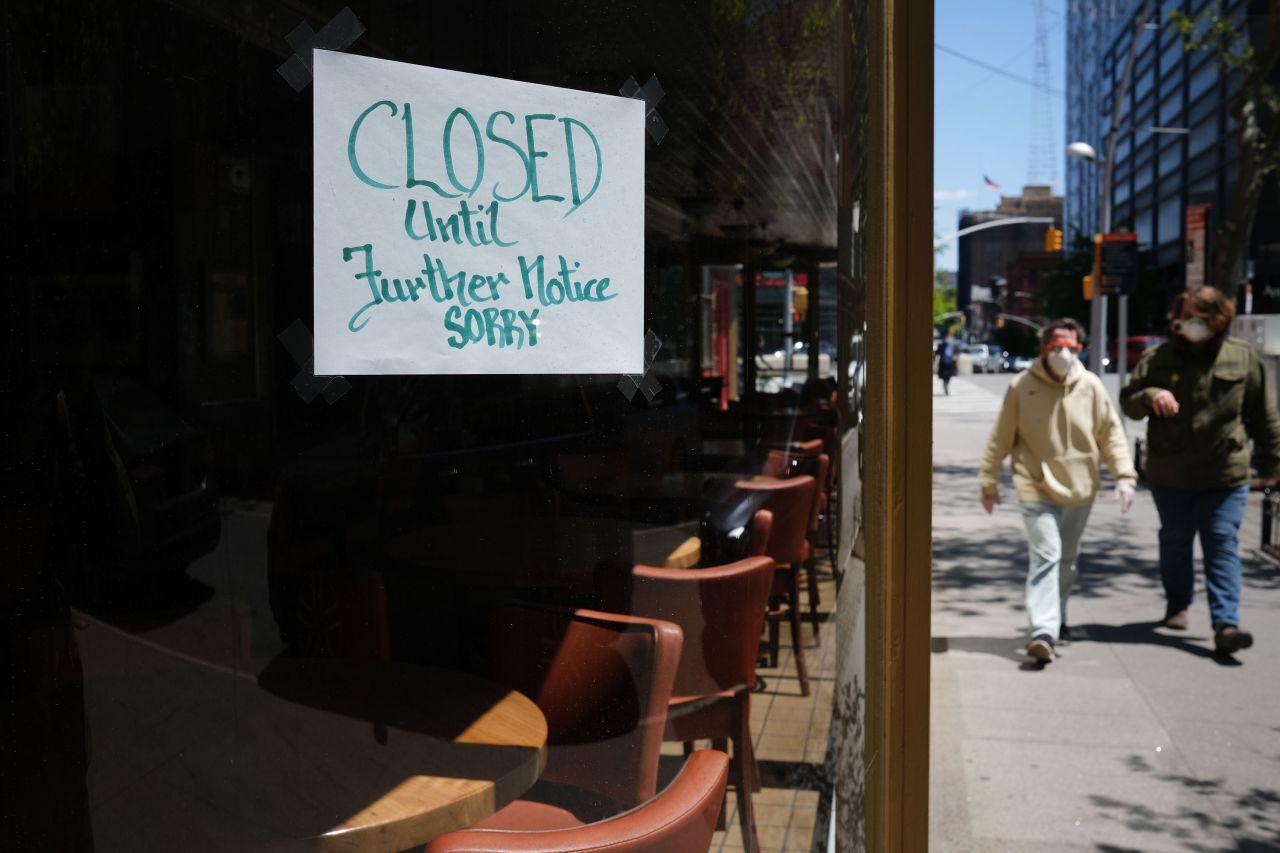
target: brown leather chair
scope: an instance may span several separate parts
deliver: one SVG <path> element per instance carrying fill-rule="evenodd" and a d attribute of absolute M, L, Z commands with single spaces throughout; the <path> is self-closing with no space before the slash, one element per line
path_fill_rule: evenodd
<path fill-rule="evenodd" d="M 708 853 L 723 800 L 729 763 L 723 752 L 704 749 L 692 754 L 671 784 L 657 797 L 635 809 L 602 821 L 583 826 L 545 831 L 497 831 L 473 828 L 446 834 L 430 842 L 425 853 L 630 853 Z"/>
<path fill-rule="evenodd" d="M 770 556 L 776 564 L 770 606 L 766 616 L 769 623 L 769 650 L 771 666 L 777 666 L 779 623 L 784 618 L 789 622 L 802 695 L 809 696 L 809 679 L 801 627 L 799 586 L 800 574 L 810 555 L 809 534 L 814 508 L 814 493 L 818 484 L 813 476 L 799 475 L 787 479 L 764 481 L 737 481 L 734 487 L 744 501 L 752 501 L 772 513 L 772 531 L 765 543 L 751 542 L 752 556 Z"/>
<path fill-rule="evenodd" d="M 357 568 L 310 575 L 300 591 L 297 604 L 297 635 L 293 644 L 296 651 L 307 656 L 344 658 L 381 661 L 390 661 L 390 632 L 387 600 L 382 574 L 376 570 Z"/>
<path fill-rule="evenodd" d="M 767 456 L 762 474 L 782 478 L 804 475 L 812 476 L 819 485 L 814 491 L 809 530 L 809 552 L 804 564 L 809 610 L 809 616 L 813 629 L 815 647 L 820 646 L 819 626 L 821 617 L 818 608 L 821 602 L 817 571 L 815 563 L 824 510 L 827 506 L 826 488 L 832 468 L 830 457 L 823 452 L 816 455 L 802 454 L 788 451 L 772 450 Z"/>
<path fill-rule="evenodd" d="M 577 610 L 524 603 L 507 603 L 494 610 L 494 679 L 530 697 L 545 714 L 548 728 L 547 762 L 539 781 L 527 794 L 476 825 L 483 828 L 520 830 L 561 828 L 591 822 L 634 807 L 654 797 L 667 708 L 681 652 L 682 629 L 669 622 L 581 609 Z"/>
<path fill-rule="evenodd" d="M 685 641 L 668 710 L 665 740 L 688 743 L 709 738 L 719 750 L 732 741 L 732 776 L 738 797 L 740 826 L 747 853 L 759 851 L 751 792 L 760 786 L 751 738 L 750 706 L 760 634 L 772 586 L 774 563 L 769 557 L 753 557 L 723 566 L 684 570 L 637 566 L 632 569 L 629 588 L 605 597 L 604 606 L 640 616 L 671 621 L 683 629 Z"/>

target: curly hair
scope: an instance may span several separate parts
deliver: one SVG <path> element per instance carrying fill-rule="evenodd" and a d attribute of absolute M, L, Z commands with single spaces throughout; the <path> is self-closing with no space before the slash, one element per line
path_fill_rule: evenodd
<path fill-rule="evenodd" d="M 1206 285 L 1184 291 L 1176 296 L 1171 303 L 1168 318 L 1171 322 L 1180 318 L 1187 302 L 1190 301 L 1192 305 L 1204 318 L 1214 336 L 1220 336 L 1226 332 L 1235 316 L 1236 310 L 1234 302 L 1215 287 Z"/>
<path fill-rule="evenodd" d="M 1062 330 L 1075 333 L 1078 343 L 1084 344 L 1086 336 L 1084 328 L 1080 323 L 1068 316 L 1050 321 L 1043 326 L 1040 332 L 1040 339 L 1042 344 L 1049 342 L 1053 337 L 1055 331 Z"/>

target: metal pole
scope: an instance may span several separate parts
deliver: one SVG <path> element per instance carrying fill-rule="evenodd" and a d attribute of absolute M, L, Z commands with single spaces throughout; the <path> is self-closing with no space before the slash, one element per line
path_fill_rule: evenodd
<path fill-rule="evenodd" d="M 1120 116 L 1126 100 L 1136 58 L 1137 46 L 1152 8 L 1152 0 L 1146 0 L 1134 21 L 1134 28 L 1120 85 L 1114 94 L 1112 115 L 1108 132 L 1103 170 L 1101 232 L 1106 235 L 1111 229 L 1112 177 Z M 1107 296 L 1097 292 L 1104 283 L 1100 279 L 1095 285 L 1095 292 L 1091 309 L 1090 329 L 1092 340 L 1090 345 L 1091 361 L 1090 367 L 1101 377 L 1104 373 L 1103 362 L 1106 350 L 1106 330 Z M 1121 296 L 1123 320 L 1127 321 L 1127 306 Z M 1118 345 L 1117 361 L 1125 357 L 1119 352 L 1122 347 Z M 1123 329 L 1120 333 L 1123 343 Z"/>
<path fill-rule="evenodd" d="M 792 270 L 788 268 L 785 272 L 784 325 L 784 336 L 785 346 L 783 387 L 789 387 L 793 364 L 794 338 L 794 279 Z M 814 358 L 814 354 L 810 354 L 810 358 Z"/>
<path fill-rule="evenodd" d="M 1128 307 L 1128 295 L 1122 294 L 1118 298 L 1117 339 L 1117 372 L 1119 387 L 1123 387 L 1128 368 L 1127 355 Z"/>

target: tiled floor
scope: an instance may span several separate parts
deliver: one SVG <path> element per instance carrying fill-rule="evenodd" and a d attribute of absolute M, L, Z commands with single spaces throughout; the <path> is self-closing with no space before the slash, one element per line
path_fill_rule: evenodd
<path fill-rule="evenodd" d="M 814 648 L 808 625 L 804 629 L 806 659 L 810 675 L 810 696 L 801 696 L 788 630 L 782 630 L 783 651 L 777 668 L 758 669 L 765 688 L 752 697 L 752 727 L 763 786 L 754 796 L 755 815 L 761 848 L 766 853 L 791 853 L 813 849 L 825 764 L 836 666 L 834 606 L 836 590 L 824 564 L 820 562 L 820 609 L 830 617 L 820 627 L 821 647 Z M 711 851 L 738 851 L 743 849 L 736 806 L 737 794 L 731 788 L 726 801 L 725 830 L 716 833 Z M 668 766 L 678 767 L 682 747 L 676 742 L 663 747 Z M 819 832 L 824 850 L 827 830 L 825 824 Z"/>

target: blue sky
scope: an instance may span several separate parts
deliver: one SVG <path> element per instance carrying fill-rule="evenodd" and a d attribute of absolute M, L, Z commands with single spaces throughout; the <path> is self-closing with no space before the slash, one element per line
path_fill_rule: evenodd
<path fill-rule="evenodd" d="M 942 236 L 954 232 L 961 209 L 993 209 L 1000 199 L 997 193 L 983 187 L 984 173 L 1001 186 L 1002 193 L 1016 196 L 1027 181 L 1032 128 L 1032 87 L 935 48 L 935 175 L 934 179 L 935 231 Z M 1035 0 L 939 0 L 935 8 L 935 43 L 1019 76 L 1030 80 L 1034 75 Z M 1045 18 L 1048 29 L 1048 53 L 1051 87 L 1060 91 L 1065 90 L 1065 0 L 1045 0 Z M 1050 94 L 1054 154 L 1056 159 L 1057 193 L 1063 190 L 1065 135 L 1063 98 Z M 958 264 L 954 240 L 938 257 L 938 268 L 955 270 Z"/>

